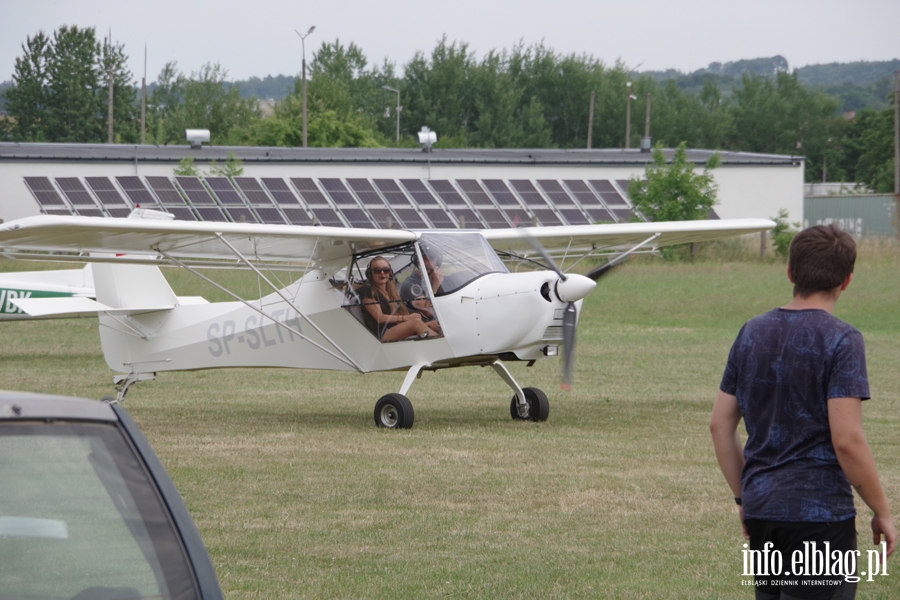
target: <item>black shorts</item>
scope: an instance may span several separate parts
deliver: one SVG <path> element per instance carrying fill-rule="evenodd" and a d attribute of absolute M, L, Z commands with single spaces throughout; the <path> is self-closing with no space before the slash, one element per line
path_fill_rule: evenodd
<path fill-rule="evenodd" d="M 850 599 L 855 598 L 857 567 L 857 537 L 854 518 L 838 522 L 786 522 L 746 519 L 745 523 L 750 536 L 749 550 L 753 553 L 744 552 L 744 575 L 753 574 L 757 600 L 782 599 L 813 599 L 817 600 Z"/>

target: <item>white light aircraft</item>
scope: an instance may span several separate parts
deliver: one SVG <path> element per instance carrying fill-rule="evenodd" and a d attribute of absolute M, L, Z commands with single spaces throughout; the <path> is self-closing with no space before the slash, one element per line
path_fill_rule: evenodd
<path fill-rule="evenodd" d="M 595 287 L 595 281 L 625 256 L 669 245 L 703 241 L 769 230 L 775 223 L 764 219 L 719 220 L 477 230 L 391 230 L 176 221 L 153 219 L 35 216 L 0 225 L 0 248 L 11 257 L 92 262 L 96 297 L 17 298 L 10 301 L 34 318 L 99 316 L 102 349 L 119 391 L 109 401 L 121 401 L 134 383 L 155 378 L 158 372 L 233 367 L 276 367 L 356 371 L 406 371 L 400 390 L 382 396 L 375 405 L 374 418 L 379 427 L 410 428 L 415 414 L 406 393 L 423 371 L 468 366 L 491 366 L 513 391 L 509 414 L 515 419 L 542 421 L 550 414 L 547 396 L 538 388 L 520 386 L 503 363 L 513 361 L 533 362 L 557 355 L 563 345 L 564 387 L 570 383 L 576 325 L 583 298 Z M 181 267 L 227 292 L 235 301 L 210 303 L 201 298 L 177 298 L 160 270 L 161 264 Z M 209 268 L 250 268 L 271 292 L 255 300 L 243 299 L 206 276 Z M 562 271 L 553 256 L 570 268 L 586 258 L 600 255 L 610 260 L 585 276 Z M 506 264 L 520 266 L 530 263 L 539 268 L 511 273 Z M 281 283 L 293 270 L 300 277 Z"/>

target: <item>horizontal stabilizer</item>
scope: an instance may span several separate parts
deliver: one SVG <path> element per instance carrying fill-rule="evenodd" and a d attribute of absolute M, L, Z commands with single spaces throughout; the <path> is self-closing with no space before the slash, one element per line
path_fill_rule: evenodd
<path fill-rule="evenodd" d="M 45 317 L 65 318 L 72 317 L 92 317 L 100 314 L 117 315 L 132 315 L 171 310 L 175 305 L 148 307 L 113 308 L 88 298 L 80 297 L 61 297 L 57 298 L 31 298 L 11 299 L 10 301 L 31 317 Z"/>

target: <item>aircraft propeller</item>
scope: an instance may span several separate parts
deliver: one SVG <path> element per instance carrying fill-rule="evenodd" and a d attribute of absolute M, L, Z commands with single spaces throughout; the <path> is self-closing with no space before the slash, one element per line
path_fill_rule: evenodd
<path fill-rule="evenodd" d="M 571 383 L 576 337 L 577 312 L 575 302 L 585 297 L 596 285 L 597 281 L 634 252 L 635 248 L 623 253 L 604 264 L 592 270 L 585 275 L 573 274 L 567 274 L 560 268 L 552 257 L 537 239 L 523 231 L 523 236 L 557 274 L 559 279 L 555 287 L 555 292 L 558 298 L 566 303 L 563 315 L 562 331 L 563 335 L 563 368 L 561 388 L 566 391 L 571 391 Z"/>

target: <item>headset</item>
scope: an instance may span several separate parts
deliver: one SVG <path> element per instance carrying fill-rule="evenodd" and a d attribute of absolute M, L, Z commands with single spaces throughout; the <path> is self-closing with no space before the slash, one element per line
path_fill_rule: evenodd
<path fill-rule="evenodd" d="M 375 259 L 370 260 L 365 270 L 365 276 L 368 281 L 373 281 L 372 266 L 371 266 Z M 390 262 L 382 257 L 375 257 L 388 262 L 389 267 L 391 270 L 389 274 L 389 280 L 394 280 L 394 272 Z"/>

